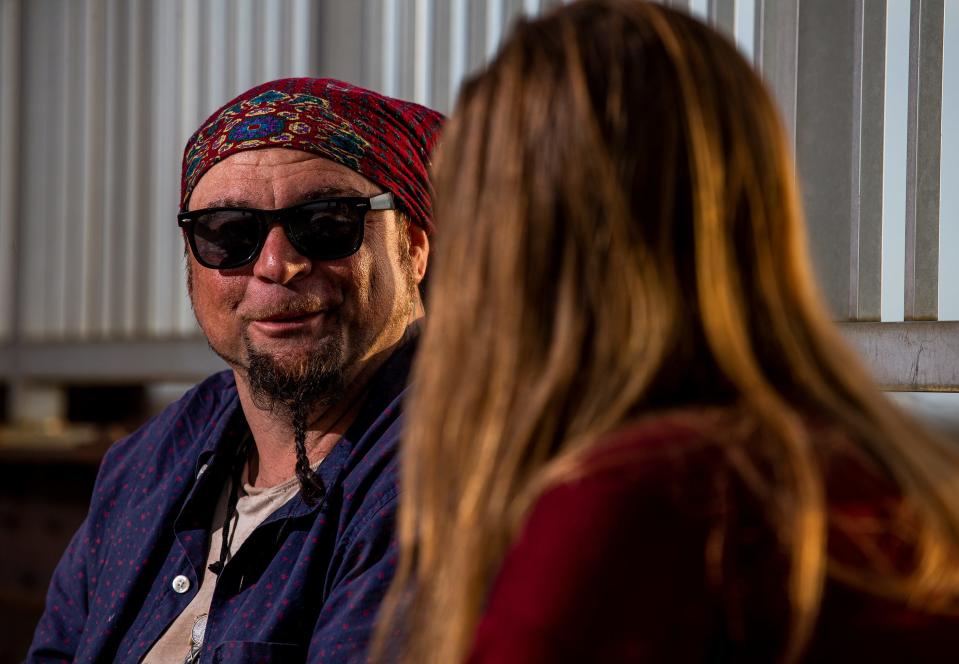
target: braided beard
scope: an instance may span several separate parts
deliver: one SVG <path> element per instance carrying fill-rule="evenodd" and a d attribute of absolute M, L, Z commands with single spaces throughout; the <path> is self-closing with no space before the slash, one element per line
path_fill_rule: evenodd
<path fill-rule="evenodd" d="M 278 362 L 272 356 L 257 351 L 248 345 L 248 362 L 247 375 L 254 404 L 258 409 L 270 411 L 287 418 L 293 431 L 296 460 L 296 473 L 304 500 L 310 506 L 314 505 L 323 497 L 325 490 L 323 484 L 311 468 L 306 448 L 306 436 L 312 416 L 318 409 L 333 407 L 342 397 L 346 381 L 343 355 L 340 351 L 311 356 L 292 366 Z"/>

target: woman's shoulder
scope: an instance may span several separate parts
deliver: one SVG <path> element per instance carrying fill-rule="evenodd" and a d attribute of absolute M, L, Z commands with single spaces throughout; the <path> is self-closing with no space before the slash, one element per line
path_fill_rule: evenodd
<path fill-rule="evenodd" d="M 601 437 L 578 461 L 575 468 L 548 491 L 588 492 L 602 486 L 617 486 L 646 492 L 668 486 L 672 495 L 690 483 L 694 490 L 706 479 L 728 486 L 729 475 L 761 475 L 768 472 L 777 455 L 767 429 L 759 425 L 757 419 L 742 408 L 715 406 L 711 407 L 688 407 L 652 413 L 630 420 Z M 828 506 L 845 511 L 859 512 L 871 503 L 898 504 L 901 496 L 893 475 L 842 426 L 821 418 L 797 415 L 807 438 L 809 452 L 818 468 L 825 488 Z M 746 479 L 749 491 L 761 493 L 763 488 L 772 484 Z"/>
<path fill-rule="evenodd" d="M 699 462 L 690 463 L 705 440 L 690 419 L 654 417 L 633 422 L 605 437 L 595 453 L 585 460 L 576 473 L 551 486 L 538 497 L 501 567 L 477 636 L 472 662 L 634 661 L 638 657 L 650 657 L 650 661 L 702 661 L 708 653 L 703 650 L 712 621 L 710 604 L 705 601 L 708 583 L 702 561 L 709 534 L 709 501 L 683 501 L 690 511 L 679 518 L 671 488 L 677 485 L 675 472 L 690 472 Z M 657 619 L 665 613 L 683 618 L 667 622 Z M 685 471 L 669 470 L 678 463 Z"/>
<path fill-rule="evenodd" d="M 741 445 L 749 425 L 740 412 L 731 408 L 703 407 L 678 409 L 650 414 L 636 418 L 605 434 L 584 453 L 568 471 L 541 496 L 540 503 L 548 503 L 558 497 L 567 496 L 581 501 L 594 493 L 597 501 L 616 499 L 613 510 L 630 509 L 636 505 L 636 501 L 622 502 L 623 494 L 634 494 L 634 500 L 659 498 L 684 504 L 705 502 L 730 471 L 730 451 Z"/>

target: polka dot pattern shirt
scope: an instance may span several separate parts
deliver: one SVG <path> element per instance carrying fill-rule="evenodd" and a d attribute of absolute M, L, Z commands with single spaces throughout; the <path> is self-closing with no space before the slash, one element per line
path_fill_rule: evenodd
<path fill-rule="evenodd" d="M 234 426 L 241 413 L 232 372 L 226 371 L 207 379 L 133 434 L 113 445 L 103 460 L 88 515 L 56 569 L 27 661 L 138 662 L 194 597 L 206 563 L 213 510 L 227 478 L 237 437 Z M 201 662 L 364 662 L 376 612 L 393 574 L 396 554 L 393 532 L 397 502 L 396 453 L 401 424 L 400 412 L 414 344 L 411 340 L 396 351 L 378 373 L 358 418 L 316 471 L 327 489 L 326 498 L 312 508 L 296 497 L 262 522 L 218 579 L 207 622 Z"/>

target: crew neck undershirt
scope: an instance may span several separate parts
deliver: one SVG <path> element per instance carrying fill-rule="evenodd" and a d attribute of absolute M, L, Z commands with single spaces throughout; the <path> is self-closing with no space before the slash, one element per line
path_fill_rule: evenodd
<path fill-rule="evenodd" d="M 209 551 L 199 590 L 191 602 L 173 622 L 149 651 L 143 660 L 143 664 L 165 664 L 195 661 L 202 645 L 206 621 L 218 576 L 209 570 L 209 565 L 219 560 L 223 528 L 227 510 L 229 481 L 221 492 L 213 517 Z M 232 559 L 252 532 L 268 517 L 300 493 L 297 476 L 271 487 L 255 487 L 249 483 L 249 463 L 243 467 L 236 505 L 236 512 L 230 525 L 229 552 L 227 560 Z M 318 462 L 312 466 L 314 471 L 320 466 Z"/>

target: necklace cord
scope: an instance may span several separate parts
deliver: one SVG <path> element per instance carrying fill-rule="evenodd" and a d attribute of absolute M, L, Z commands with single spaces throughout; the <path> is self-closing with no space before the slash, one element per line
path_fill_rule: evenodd
<path fill-rule="evenodd" d="M 218 560 L 208 566 L 209 570 L 219 577 L 230 557 L 230 550 L 235 532 L 235 528 L 231 528 L 230 522 L 239 517 L 237 510 L 238 495 L 240 479 L 244 467 L 246 463 L 252 438 L 249 428 L 247 427 L 238 446 L 232 463 L 228 488 L 228 499 L 225 519 L 221 534 L 221 544 Z"/>

